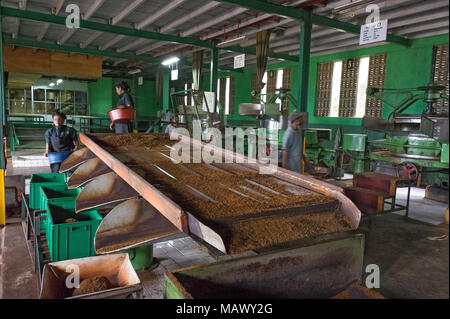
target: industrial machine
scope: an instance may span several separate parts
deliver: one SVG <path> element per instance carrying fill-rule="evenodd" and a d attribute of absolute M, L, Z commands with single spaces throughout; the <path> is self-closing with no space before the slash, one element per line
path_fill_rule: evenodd
<path fill-rule="evenodd" d="M 256 129 L 266 129 L 266 137 L 267 143 L 265 152 L 268 157 L 273 150 L 279 150 L 281 149 L 284 133 L 288 126 L 289 104 L 283 102 L 287 100 L 296 106 L 297 102 L 288 89 L 281 88 L 276 90 L 276 93 L 272 93 L 262 94 L 255 91 L 251 92 L 252 96 L 257 97 L 260 101 L 260 103 L 243 103 L 239 104 L 239 114 L 242 115 L 252 117 L 256 119 Z M 249 147 L 246 155 L 255 157 L 257 154 L 257 150 Z M 308 124 L 308 118 L 307 113 L 304 113 L 303 120 L 303 128 L 307 128 Z M 282 103 L 280 104 L 275 102 L 278 100 Z"/>
<path fill-rule="evenodd" d="M 304 133 L 305 141 L 305 156 L 314 166 L 321 166 L 326 168 L 325 176 L 339 179 L 344 176 L 343 161 L 343 151 L 341 143 L 342 138 L 342 134 L 340 129 L 337 131 L 334 142 L 334 149 L 327 149 L 323 144 L 328 141 L 332 140 L 332 129 L 307 128 Z M 321 172 L 317 168 L 316 171 Z"/>
<path fill-rule="evenodd" d="M 104 217 L 95 235 L 95 252 L 100 255 L 123 251 L 189 235 L 204 245 L 218 260 L 213 282 L 201 280 L 203 275 L 211 273 L 207 265 L 197 272 L 200 277 L 181 285 L 193 284 L 200 290 L 192 291 L 192 285 L 179 297 L 210 298 L 217 296 L 217 287 L 233 273 L 231 286 L 219 292 L 222 297 L 232 289 L 237 289 L 248 298 L 268 296 L 299 298 L 331 298 L 362 279 L 361 267 L 364 250 L 364 239 L 362 235 L 348 232 L 357 229 L 361 218 L 360 210 L 345 196 L 342 188 L 281 168 L 270 175 L 260 175 L 263 164 L 251 162 L 246 156 L 223 149 L 224 155 L 235 159 L 235 163 L 174 163 L 171 159 L 174 142 L 202 150 L 207 144 L 195 139 L 172 141 L 164 134 L 128 134 L 118 137 L 114 134 L 83 134 L 79 136 L 86 148 L 73 153 L 61 166 L 61 171 L 74 171 L 68 182 L 69 187 L 83 186 L 76 200 L 76 211 L 80 212 L 109 205 L 116 205 Z M 180 292 L 174 278 L 181 280 L 187 277 L 176 273 L 166 281 L 166 297 L 176 297 Z M 264 276 L 266 286 L 274 286 L 272 292 L 260 285 L 258 290 L 253 289 Z M 331 274 L 338 275 L 339 280 L 324 282 Z M 247 264 L 255 265 L 259 269 L 249 274 Z M 219 261 L 225 255 L 234 255 L 227 261 Z M 320 271 L 311 271 L 312 265 L 319 266 Z M 278 280 L 280 273 L 287 280 Z M 239 257 L 247 253 L 245 261 Z M 292 263 L 284 263 L 288 258 Z"/>
<path fill-rule="evenodd" d="M 343 137 L 342 148 L 345 154 L 349 155 L 350 161 L 350 169 L 347 170 L 352 173 L 360 173 L 370 171 L 370 165 L 368 145 L 368 138 L 366 134 L 344 134 Z"/>
<path fill-rule="evenodd" d="M 224 125 L 224 111 L 222 106 L 219 101 L 216 100 L 216 96 L 214 92 L 207 92 L 200 90 L 190 89 L 171 93 L 171 99 L 172 111 L 165 114 L 161 121 L 161 123 L 169 124 L 171 116 L 177 115 L 179 120 L 179 125 L 186 128 L 192 135 L 194 124 L 198 122 L 200 126 L 195 129 L 202 131 L 202 138 L 206 129 L 213 127 L 212 123 L 216 120 L 220 120 Z M 192 103 L 188 103 L 189 100 Z"/>
<path fill-rule="evenodd" d="M 449 175 L 449 125 L 448 106 L 445 112 L 438 111 L 436 105 L 444 100 L 448 102 L 448 95 L 444 94 L 445 87 L 441 86 L 430 85 L 408 90 L 369 88 L 367 92 L 369 96 L 373 96 L 393 108 L 387 119 L 364 117 L 362 123 L 363 128 L 386 133 L 386 138 L 370 141 L 370 159 L 373 163 L 373 171 L 407 177 L 418 182 L 417 185 L 433 185 L 439 188 L 448 189 Z M 423 104 L 424 111 L 420 114 L 405 114 L 404 112 L 414 104 L 418 105 Z"/>
<path fill-rule="evenodd" d="M 76 211 L 79 212 L 100 207 L 104 205 L 123 202 L 108 213 L 100 225 L 95 238 L 96 253 L 108 253 L 165 240 L 184 233 L 194 236 L 223 254 L 234 254 L 291 240 L 335 232 L 343 227 L 347 230 L 356 229 L 360 219 L 360 213 L 351 201 L 345 197 L 341 188 L 279 168 L 275 173 L 266 176 L 259 174 L 262 164 L 249 162 L 243 155 L 224 150 L 225 156 L 232 155 L 238 163 L 222 164 L 188 163 L 174 164 L 169 156 L 172 145 L 179 141 L 170 141 L 167 136 L 154 134 L 127 135 L 118 140 L 115 135 L 96 134 L 92 135 L 80 134 L 81 141 L 90 149 L 77 151 L 62 164 L 61 171 L 76 169 L 69 179 L 68 185 L 84 185 L 76 201 Z M 329 215 L 321 224 L 306 233 L 302 231 L 305 218 L 316 224 L 315 214 Z M 206 145 L 195 139 L 180 142 L 201 149 Z M 249 231 L 257 232 L 252 241 L 245 240 Z M 91 161 L 96 157 L 110 168 L 110 172 L 97 161 Z M 262 233 L 256 231 L 262 227 L 266 230 Z M 259 203 L 256 208 L 255 200 Z"/>

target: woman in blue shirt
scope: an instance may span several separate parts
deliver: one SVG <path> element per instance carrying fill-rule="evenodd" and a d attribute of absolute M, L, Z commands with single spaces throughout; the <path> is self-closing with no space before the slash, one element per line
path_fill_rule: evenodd
<path fill-rule="evenodd" d="M 61 112 L 57 111 L 52 114 L 52 117 L 54 126 L 45 132 L 46 147 L 45 156 L 46 156 L 50 153 L 54 153 L 71 152 L 76 151 L 79 147 L 78 133 L 74 128 L 63 125 L 66 119 L 66 115 Z M 52 173 L 58 173 L 61 163 L 54 163 L 50 165 Z"/>

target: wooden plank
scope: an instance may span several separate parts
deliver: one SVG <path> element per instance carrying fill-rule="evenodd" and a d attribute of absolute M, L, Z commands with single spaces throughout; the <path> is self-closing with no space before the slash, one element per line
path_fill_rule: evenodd
<path fill-rule="evenodd" d="M 32 48 L 20 47 L 14 48 L 8 44 L 3 47 L 4 65 L 5 72 L 14 72 L 51 75 L 56 76 L 62 76 L 86 78 L 100 78 L 102 75 L 102 64 L 103 58 L 98 56 L 90 56 L 79 54 L 75 54 L 71 55 L 67 53 L 57 52 L 53 52 L 46 50 L 38 50 L 34 51 Z"/>
<path fill-rule="evenodd" d="M 18 47 L 14 49 L 9 45 L 4 45 L 3 50 L 4 72 L 17 72 L 39 74 L 48 74 L 50 71 L 50 66 L 51 64 L 50 59 L 51 51 L 39 50 L 35 52 L 30 48 Z"/>
<path fill-rule="evenodd" d="M 72 77 L 99 78 L 102 77 L 102 64 L 103 58 L 99 56 L 90 56 L 77 54 L 71 55 L 67 53 L 55 52 L 50 55 L 50 64 L 51 68 L 50 70 L 51 74 L 56 75 L 62 75 Z"/>

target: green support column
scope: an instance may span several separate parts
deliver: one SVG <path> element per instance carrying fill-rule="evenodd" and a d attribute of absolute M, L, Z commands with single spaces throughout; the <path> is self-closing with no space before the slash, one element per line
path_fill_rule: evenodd
<path fill-rule="evenodd" d="M 310 52 L 311 42 L 312 20 L 312 16 L 311 11 L 306 11 L 303 19 L 300 23 L 301 30 L 300 37 L 300 43 L 299 66 L 299 88 L 297 104 L 297 111 L 302 112 L 306 112 L 307 110 L 308 88 L 309 80 Z"/>
<path fill-rule="evenodd" d="M 136 110 L 136 118 L 133 124 L 133 130 L 138 130 L 139 108 L 138 110 L 138 106 L 139 102 L 138 95 L 138 80 L 139 76 L 135 74 L 134 74 L 132 78 L 134 91 L 133 93 L 134 99 L 134 106 Z"/>
<path fill-rule="evenodd" d="M 163 70 L 163 111 L 165 111 L 169 110 L 170 104 L 170 70 L 168 67 L 164 67 Z"/>
<path fill-rule="evenodd" d="M 214 92 L 217 94 L 218 71 L 218 57 L 219 53 L 218 49 L 215 45 L 214 47 L 211 51 L 211 55 L 210 76 L 210 92 Z M 214 106 L 213 104 L 213 109 L 215 113 L 216 111 L 216 102 Z"/>
<path fill-rule="evenodd" d="M 6 218 L 5 195 L 5 179 L 4 181 L 5 173 L 5 168 L 4 163 L 6 163 L 5 153 L 4 151 L 5 147 L 4 138 L 4 125 L 6 125 L 5 114 L 4 84 L 3 58 L 3 48 L 2 25 L 2 18 L 0 15 L 0 227 L 6 225 Z"/>

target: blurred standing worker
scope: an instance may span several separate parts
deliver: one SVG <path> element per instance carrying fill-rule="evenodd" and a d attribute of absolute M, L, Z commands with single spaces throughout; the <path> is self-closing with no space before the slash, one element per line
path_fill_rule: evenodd
<path fill-rule="evenodd" d="M 79 147 L 78 133 L 74 128 L 63 125 L 66 119 L 66 115 L 61 112 L 57 111 L 52 114 L 52 117 L 54 126 L 45 132 L 46 150 L 43 156 L 46 156 L 50 153 L 75 152 Z M 50 165 L 52 173 L 58 173 L 61 163 L 55 163 Z"/>
<path fill-rule="evenodd" d="M 222 128 L 222 123 L 220 120 L 216 120 L 212 122 L 213 127 L 212 128 L 207 130 L 207 134 L 211 136 L 208 142 L 209 143 L 213 142 L 214 145 L 219 147 L 223 147 L 223 143 L 224 131 Z"/>
<path fill-rule="evenodd" d="M 167 126 L 165 130 L 165 134 L 170 134 L 173 130 L 177 128 L 178 118 L 178 116 L 173 116 L 171 119 L 171 123 Z"/>
<path fill-rule="evenodd" d="M 306 126 L 306 119 L 307 113 L 299 113 L 295 111 L 289 115 L 289 126 L 285 133 L 283 138 L 282 151 L 282 167 L 302 174 L 302 164 L 303 142 L 303 133 L 302 135 L 303 126 Z"/>
<path fill-rule="evenodd" d="M 134 108 L 134 103 L 132 98 L 129 92 L 130 88 L 127 82 L 123 81 L 117 83 L 115 87 L 116 88 L 116 92 L 119 96 L 117 104 L 117 108 Z M 116 134 L 128 133 L 132 133 L 133 129 L 131 121 L 125 120 L 118 120 L 110 124 L 110 129 L 115 131 Z"/>

